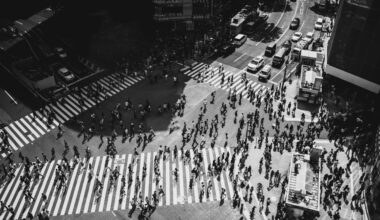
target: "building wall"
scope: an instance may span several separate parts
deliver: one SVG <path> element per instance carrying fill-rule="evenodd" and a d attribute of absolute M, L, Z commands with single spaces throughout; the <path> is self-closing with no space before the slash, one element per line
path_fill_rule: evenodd
<path fill-rule="evenodd" d="M 380 46 L 379 42 L 380 36 L 380 18 L 379 1 L 363 0 L 341 0 L 332 35 L 329 43 L 326 73 L 337 77 L 369 90 L 378 94 L 380 87 L 380 67 L 379 63 L 380 51 Z"/>
<path fill-rule="evenodd" d="M 200 19 L 207 18 L 211 15 L 212 5 L 214 0 L 153 0 L 154 8 L 155 8 L 154 13 L 154 19 L 157 21 L 183 21 L 195 19 Z"/>

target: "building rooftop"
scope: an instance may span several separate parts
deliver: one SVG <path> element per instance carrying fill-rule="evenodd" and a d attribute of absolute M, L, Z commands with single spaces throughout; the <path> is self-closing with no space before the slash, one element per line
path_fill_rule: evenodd
<path fill-rule="evenodd" d="M 310 163 L 310 155 L 304 154 L 294 153 L 292 156 L 292 160 L 290 166 L 289 176 L 289 180 L 286 198 L 286 204 L 290 207 L 299 208 L 310 211 L 319 212 L 320 196 L 320 175 L 319 171 L 320 163 L 319 159 L 317 159 L 318 162 L 314 165 Z"/>
<path fill-rule="evenodd" d="M 26 20 L 20 19 L 14 22 L 12 26 L 8 28 L 3 28 L 2 36 L 3 35 L 7 37 L 2 37 L 3 41 L 0 41 L 0 49 L 4 51 L 8 50 L 10 48 L 17 43 L 23 39 L 18 34 L 22 34 L 26 33 L 38 25 L 47 20 L 54 15 L 54 11 L 50 8 L 46 8 L 33 15 Z"/>
<path fill-rule="evenodd" d="M 301 88 L 306 89 L 310 89 L 319 91 L 321 86 L 322 86 L 322 79 L 323 81 L 321 65 L 311 66 L 306 65 L 302 65 L 301 68 L 301 78 L 300 82 L 301 84 Z"/>
<path fill-rule="evenodd" d="M 252 10 L 249 6 L 245 6 L 242 10 L 237 13 L 231 20 L 231 23 L 229 23 L 233 26 L 239 26 L 246 21 L 246 20 L 249 16 L 253 15 L 253 11 Z"/>

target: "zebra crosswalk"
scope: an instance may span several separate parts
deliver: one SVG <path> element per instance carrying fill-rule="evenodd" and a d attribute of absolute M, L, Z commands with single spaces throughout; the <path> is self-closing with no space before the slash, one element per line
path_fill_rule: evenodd
<path fill-rule="evenodd" d="M 58 102 L 54 104 L 51 103 L 11 123 L 3 129 L 8 133 L 8 141 L 12 151 L 16 151 L 24 146 L 33 142 L 37 139 L 49 132 L 59 125 L 64 123 L 70 119 L 91 108 L 97 104 L 97 101 L 88 96 L 89 90 L 84 87 L 79 89 L 79 94 L 70 94 L 66 95 L 63 102 Z M 126 76 L 123 81 L 118 80 L 120 79 L 118 74 L 114 73 L 98 80 L 90 84 L 89 86 L 95 88 L 96 84 L 100 84 L 105 88 L 105 92 L 100 94 L 99 101 L 103 101 L 108 97 L 110 97 L 119 93 L 125 89 L 142 80 L 144 77 L 132 77 Z M 45 113 L 46 110 L 50 110 L 54 111 L 56 118 L 55 117 L 52 122 L 49 126 L 47 117 Z M 112 81 L 119 82 L 119 87 L 110 85 Z M 5 157 L 6 153 L 2 152 L 0 156 Z M 82 98 L 83 103 L 79 102 Z"/>
<path fill-rule="evenodd" d="M 232 153 L 230 148 L 213 147 L 215 148 L 205 148 L 200 151 L 203 158 L 201 165 L 203 171 L 195 181 L 191 190 L 189 190 L 189 184 L 191 172 L 194 167 L 194 151 L 190 148 L 190 163 L 183 161 L 181 151 L 176 159 L 172 153 L 165 161 L 161 155 L 158 165 L 161 173 L 157 186 L 154 171 L 154 159 L 158 152 L 144 152 L 134 158 L 132 154 L 117 155 L 114 159 L 103 156 L 92 157 L 87 160 L 83 159 L 84 165 L 77 164 L 68 177 L 66 186 L 58 190 L 54 184 L 56 175 L 56 164 L 62 164 L 62 159 L 45 163 L 41 171 L 42 177 L 32 181 L 28 187 L 34 199 L 28 201 L 23 194 L 21 177 L 25 171 L 25 167 L 21 165 L 16 169 L 14 178 L 0 187 L 0 200 L 14 209 L 14 219 L 21 219 L 26 217 L 29 212 L 33 215 L 37 215 L 44 206 L 49 212 L 50 216 L 54 216 L 78 214 L 130 209 L 132 199 L 136 195 L 151 198 L 155 190 L 162 186 L 165 192 L 159 201 L 158 206 L 164 206 L 205 202 L 220 201 L 220 194 L 223 187 L 226 191 L 226 200 L 231 200 L 233 195 L 233 185 L 226 172 L 222 171 L 219 179 L 215 176 L 208 176 L 206 167 L 223 154 Z M 126 186 L 125 194 L 119 194 L 122 185 L 121 176 L 128 178 L 130 164 L 133 170 L 133 181 L 130 187 Z M 90 178 L 90 172 L 97 176 L 103 184 L 102 194 L 99 201 L 95 202 L 96 198 L 94 191 L 96 177 Z M 206 185 L 210 180 L 212 184 L 209 198 L 200 197 L 202 181 Z M 111 189 L 109 168 L 114 169 L 118 167 L 120 175 Z M 10 219 L 11 215 L 7 210 L 0 214 L 0 219 Z M 178 167 L 178 180 L 176 181 L 171 171 Z M 146 163 L 146 175 L 143 179 L 143 169 Z M 136 179 L 142 180 L 136 190 Z M 43 201 L 42 194 L 47 195 L 47 200 Z M 73 165 L 74 161 L 72 159 L 68 164 Z M 91 163 L 92 169 L 89 169 Z"/>
<path fill-rule="evenodd" d="M 248 98 L 248 88 L 251 87 L 256 95 L 262 98 L 265 93 L 269 91 L 268 87 L 256 81 L 248 80 L 247 84 L 244 83 L 242 79 L 243 75 L 241 72 L 235 73 L 228 71 L 224 71 L 225 79 L 232 76 L 234 80 L 232 84 L 225 82 L 222 85 L 222 74 L 219 74 L 218 67 L 209 66 L 208 72 L 206 69 L 208 64 L 195 62 L 190 69 L 184 70 L 184 74 L 190 77 L 195 78 L 200 74 L 206 71 L 205 77 L 203 82 L 211 85 L 217 88 L 220 88 L 224 90 L 236 90 L 237 95 L 238 94 L 242 93 L 243 98 Z"/>

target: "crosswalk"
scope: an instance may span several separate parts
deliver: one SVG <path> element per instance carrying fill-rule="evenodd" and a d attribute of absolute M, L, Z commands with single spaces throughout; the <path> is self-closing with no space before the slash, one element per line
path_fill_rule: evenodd
<path fill-rule="evenodd" d="M 76 165 L 72 173 L 68 178 L 66 190 L 57 191 L 53 183 L 56 174 L 55 169 L 56 165 L 62 163 L 61 159 L 44 164 L 41 172 L 42 176 L 39 180 L 33 181 L 29 189 L 34 199 L 29 204 L 25 199 L 20 186 L 22 185 L 20 178 L 23 175 L 25 167 L 19 166 L 12 181 L 0 187 L 0 200 L 4 202 L 8 206 L 13 207 L 15 212 L 15 219 L 25 218 L 29 212 L 34 215 L 38 214 L 43 207 L 42 192 L 48 197 L 46 206 L 51 216 L 55 216 L 131 209 L 131 201 L 134 196 L 140 194 L 144 197 L 151 198 L 154 191 L 162 185 L 166 195 L 161 197 L 158 206 L 164 206 L 205 202 L 220 201 L 220 193 L 223 187 L 227 191 L 226 200 L 230 200 L 233 195 L 233 185 L 225 171 L 222 171 L 219 181 L 216 176 L 210 177 L 207 174 L 207 167 L 228 151 L 232 155 L 232 148 L 227 148 L 216 147 L 212 148 L 205 148 L 200 151 L 203 157 L 202 168 L 204 172 L 201 172 L 200 177 L 194 182 L 192 190 L 189 190 L 189 182 L 191 171 L 194 167 L 193 159 L 195 154 L 190 148 L 190 153 L 191 163 L 185 163 L 181 158 L 181 151 L 176 159 L 172 154 L 165 161 L 161 155 L 159 165 L 161 176 L 156 187 L 154 176 L 154 159 L 158 152 L 149 152 L 141 153 L 134 161 L 132 154 L 128 154 L 118 155 L 113 159 L 102 156 L 93 157 L 86 161 L 86 166 Z M 104 186 L 100 200 L 96 203 L 94 190 L 95 177 L 89 179 L 89 164 L 91 164 L 95 176 L 97 175 Z M 121 177 L 123 174 L 128 180 L 128 166 L 132 163 L 133 171 L 133 181 L 130 188 L 126 187 L 126 191 L 125 196 L 120 197 Z M 114 169 L 118 167 L 120 174 L 115 186 L 108 192 L 110 174 L 107 167 Z M 200 201 L 201 182 L 207 183 L 212 180 L 212 188 L 209 198 L 203 196 L 203 200 Z M 9 212 L 5 211 L 0 215 L 0 219 L 8 219 L 12 216 Z M 175 168 L 178 168 L 178 181 L 176 182 L 172 173 Z M 139 190 L 135 190 L 136 179 L 137 175 L 141 182 Z M 142 168 L 146 162 L 146 176 L 144 180 Z M 74 161 L 70 161 L 71 166 Z M 242 155 L 238 154 L 238 158 Z"/>
<path fill-rule="evenodd" d="M 97 104 L 96 101 L 88 96 L 88 89 L 84 88 L 78 88 L 82 97 L 77 94 L 70 94 L 66 95 L 62 103 L 58 102 L 55 104 L 49 104 L 11 123 L 3 129 L 8 133 L 8 139 L 12 150 L 16 151 L 24 146 L 33 142 L 37 139 L 49 132 L 59 125 L 64 123 L 70 119 L 91 108 Z M 88 85 L 89 86 L 95 88 L 96 84 L 102 85 L 105 89 L 104 94 L 100 94 L 100 101 L 104 101 L 108 97 L 113 96 L 143 79 L 143 77 L 133 77 L 125 76 L 125 77 L 122 83 L 120 80 L 119 74 L 114 73 Z M 51 125 L 47 124 L 48 120 L 44 112 L 47 110 L 55 111 L 56 117 Z M 112 81 L 118 82 L 119 87 L 111 86 Z M 84 105 L 81 105 L 79 100 L 84 96 Z M 4 157 L 7 155 L 3 152 L 0 156 Z"/>
<path fill-rule="evenodd" d="M 236 89 L 236 93 L 238 94 L 242 93 L 243 98 L 248 98 L 248 90 L 247 88 L 251 86 L 256 96 L 263 98 L 263 94 L 269 91 L 268 87 L 256 81 L 248 80 L 247 87 L 242 80 L 242 76 L 243 76 L 242 72 L 235 73 L 228 71 L 224 71 L 225 76 L 225 80 L 224 84 L 221 84 L 222 75 L 218 71 L 218 67 L 210 66 L 205 78 L 203 82 L 211 85 L 217 88 L 220 88 L 227 91 L 231 89 L 232 91 Z M 190 77 L 195 78 L 200 74 L 206 70 L 208 64 L 196 62 L 192 64 L 192 68 L 184 71 L 184 74 Z M 232 84 L 227 83 L 227 78 L 232 76 L 234 80 Z M 211 73 L 214 72 L 214 74 Z"/>

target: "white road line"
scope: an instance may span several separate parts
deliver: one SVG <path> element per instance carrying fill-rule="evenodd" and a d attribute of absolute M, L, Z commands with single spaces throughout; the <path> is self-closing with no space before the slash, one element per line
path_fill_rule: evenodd
<path fill-rule="evenodd" d="M 106 190 L 108 194 L 106 197 L 107 198 L 106 211 L 110 211 L 111 209 L 112 202 L 113 196 L 114 190 L 115 192 L 116 185 L 112 186 L 112 188 L 110 188 L 111 186 L 110 184 L 110 187 L 104 190 Z M 114 161 L 112 169 L 115 170 L 117 166 L 115 159 L 116 160 L 118 160 L 118 155 L 116 155 Z M 111 171 L 110 173 L 110 176 L 113 175 Z M 116 182 L 113 183 L 116 184 Z"/>
<path fill-rule="evenodd" d="M 171 172 L 170 173 L 169 163 L 170 157 L 168 157 L 167 159 L 166 157 L 165 166 L 165 187 L 166 185 L 165 194 L 166 198 L 165 199 L 165 205 L 170 205 L 170 188 L 171 190 L 170 186 Z"/>
<path fill-rule="evenodd" d="M 227 190 L 224 179 L 223 174 L 226 172 L 221 172 L 220 175 L 220 181 L 222 188 L 225 188 L 223 189 Z M 215 147 L 215 158 L 218 158 L 220 155 L 218 150 L 216 149 L 219 147 Z"/>
<path fill-rule="evenodd" d="M 189 163 L 186 163 L 184 166 L 186 177 L 186 189 L 188 189 L 187 187 L 189 186 L 190 178 L 189 167 Z M 192 193 L 189 189 L 187 192 L 187 202 L 188 204 L 192 203 Z"/>
<path fill-rule="evenodd" d="M 91 200 L 91 196 L 93 193 L 93 189 L 96 177 L 96 173 L 98 169 L 98 167 L 100 163 L 101 157 L 97 157 L 95 161 L 95 166 L 93 170 L 94 172 L 94 176 L 93 176 L 88 190 L 87 195 L 85 202 L 85 204 L 83 212 L 84 214 L 88 212 L 89 208 L 89 205 Z M 103 167 L 104 165 L 106 156 L 103 156 L 102 159 Z"/>
<path fill-rule="evenodd" d="M 10 130 L 8 126 L 4 128 L 9 135 L 10 133 L 11 138 L 14 140 L 15 140 L 19 147 L 23 147 L 24 145 L 13 132 L 12 130 L 11 132 L 11 128 Z"/>
<path fill-rule="evenodd" d="M 42 196 L 42 193 L 46 192 L 45 191 L 45 187 L 49 180 L 51 180 L 51 174 L 52 176 L 54 172 L 54 168 L 52 173 L 51 170 L 55 165 L 57 163 L 51 162 L 50 162 L 47 174 L 49 174 L 42 177 L 44 178 L 43 183 L 41 189 L 42 191 L 39 192 L 37 198 L 36 198 L 32 208 L 31 207 L 31 212 L 34 216 L 36 214 L 37 210 L 38 207 L 39 209 L 39 204 Z M 58 159 L 57 164 L 61 162 Z"/>
<path fill-rule="evenodd" d="M 207 157 L 208 159 L 207 155 L 206 150 L 204 147 L 202 150 L 204 164 L 206 175 L 207 177 L 208 173 L 208 165 L 212 163 L 211 160 L 209 164 L 207 161 Z M 214 201 L 213 194 L 212 189 L 209 195 L 209 201 Z M 208 186 L 208 182 L 207 180 L 207 184 L 205 180 L 205 185 Z M 206 191 L 205 193 L 207 194 L 207 186 L 205 190 Z"/>
<path fill-rule="evenodd" d="M 177 189 L 178 183 L 178 179 L 177 177 L 177 182 L 175 182 L 173 178 L 175 177 L 173 175 L 171 179 L 173 181 L 171 181 L 173 184 L 173 205 L 177 205 Z M 175 159 L 172 164 L 172 170 L 175 170 L 176 169 L 176 165 L 177 159 Z"/>
<path fill-rule="evenodd" d="M 79 198 L 78 204 L 76 205 L 77 207 L 75 214 L 79 214 L 83 205 L 83 198 L 84 200 L 86 189 L 87 191 L 88 178 L 87 172 L 89 171 L 89 165 L 93 166 L 93 157 L 91 157 L 88 162 L 88 164 L 86 160 L 85 166 L 87 167 L 82 172 L 84 177 L 84 181 L 83 182 L 82 187 Z M 90 194 L 92 193 L 87 193 Z M 76 193 L 75 195 L 77 195 Z"/>
<path fill-rule="evenodd" d="M 234 191 L 230 180 L 226 174 L 227 174 L 227 172 L 223 172 L 226 176 L 227 183 L 228 189 L 231 195 L 232 194 L 233 194 Z M 227 151 L 223 148 L 221 148 L 220 147 L 221 153 L 225 152 L 229 152 L 231 157 L 231 155 L 232 155 L 230 151 L 230 147 L 227 147 Z"/>
<path fill-rule="evenodd" d="M 120 164 L 119 174 L 120 172 L 120 174 L 118 178 L 117 186 L 116 190 L 115 201 L 114 205 L 113 210 L 117 210 L 120 203 L 120 199 L 121 183 L 122 185 L 121 180 L 124 173 L 124 167 L 126 158 L 126 154 L 124 154 L 121 156 L 121 160 L 125 162 L 124 163 Z"/>
<path fill-rule="evenodd" d="M 35 138 L 39 138 L 40 136 L 35 130 L 31 128 L 31 126 L 23 119 L 25 118 L 20 118 L 20 120 L 22 123 L 23 124 L 24 124 L 26 128 L 28 128 L 29 131 L 33 134 Z"/>
<path fill-rule="evenodd" d="M 32 197 L 35 198 L 36 198 L 37 192 L 45 177 L 48 176 L 48 175 L 50 171 L 51 166 L 52 168 L 53 163 L 48 163 L 44 165 L 41 172 L 43 176 L 39 179 L 37 184 L 35 185 L 32 193 Z M 23 210 L 25 212 L 21 212 L 22 215 L 21 218 L 26 218 L 27 213 L 28 213 L 31 208 L 31 206 L 30 206 Z M 18 219 L 21 217 L 16 215 L 16 219 Z M 45 173 L 45 172 L 48 166 L 48 172 Z"/>
<path fill-rule="evenodd" d="M 198 180 L 196 179 L 195 178 L 193 186 L 194 192 L 194 197 L 195 203 L 199 203 L 199 197 L 198 184 Z M 194 153 L 192 149 L 190 149 L 190 157 L 191 169 L 193 169 L 195 167 L 194 162 Z"/>
<path fill-rule="evenodd" d="M 178 154 L 178 158 L 179 170 L 178 168 L 179 174 L 179 190 L 180 188 L 179 198 L 182 198 L 179 200 L 179 204 L 184 204 L 184 200 L 185 196 L 184 191 L 184 187 L 187 187 L 185 186 L 184 185 L 184 179 L 183 164 L 183 160 L 180 159 L 182 154 L 180 150 Z"/>
<path fill-rule="evenodd" d="M 102 194 L 100 200 L 100 202 L 98 210 L 99 212 L 103 212 L 105 200 L 106 198 L 106 193 L 108 193 L 108 189 L 109 177 L 111 174 L 109 170 L 109 169 L 104 170 L 105 176 L 103 183 L 104 186 L 102 190 Z M 107 168 L 110 168 L 112 169 L 112 165 L 114 161 L 115 160 L 110 160 L 110 162 L 108 162 L 112 164 L 107 164 Z"/>
<path fill-rule="evenodd" d="M 21 134 L 23 133 L 19 132 L 17 128 L 14 124 L 15 123 L 12 123 L 8 126 L 11 126 L 9 127 L 13 129 L 12 130 L 16 132 L 21 139 L 22 139 L 25 144 L 29 144 L 29 141 L 25 138 L 24 134 Z M 23 146 L 25 145 L 20 145 Z"/>
<path fill-rule="evenodd" d="M 161 187 L 161 185 L 164 190 L 163 181 L 164 176 L 163 163 L 163 155 L 161 155 L 159 162 L 159 167 L 161 176 L 160 177 L 159 183 L 159 187 Z M 163 197 L 160 197 L 159 202 L 159 206 L 162 206 L 163 204 Z"/>
<path fill-rule="evenodd" d="M 126 176 L 127 182 L 128 180 L 128 171 L 129 173 L 128 167 L 131 162 L 132 158 L 132 154 L 129 154 L 127 158 L 126 165 L 125 178 Z M 124 210 L 126 209 L 127 205 L 127 195 L 126 195 L 123 197 L 121 209 Z M 126 193 L 128 193 L 128 187 L 126 190 Z"/>
<path fill-rule="evenodd" d="M 71 199 L 71 195 L 70 197 L 72 191 L 73 185 L 76 184 L 75 177 L 76 179 L 78 168 L 79 168 L 79 164 L 77 164 L 72 174 L 69 182 L 69 186 L 65 195 L 65 197 L 64 201 L 60 215 L 64 215 L 66 213 L 66 209 L 69 201 Z"/>
<path fill-rule="evenodd" d="M 131 203 L 133 200 L 133 198 L 135 194 L 135 188 L 137 168 L 137 158 L 138 158 L 137 156 L 133 165 L 132 163 L 133 168 L 132 181 L 132 183 L 130 191 L 129 203 L 128 206 L 130 210 L 132 208 L 132 204 Z"/>
<path fill-rule="evenodd" d="M 243 52 L 243 54 L 239 56 L 239 57 L 232 61 L 235 62 L 241 59 L 245 54 Z"/>
<path fill-rule="evenodd" d="M 154 180 L 155 174 L 156 173 L 152 172 L 152 182 L 151 186 L 152 188 L 151 195 L 153 195 L 156 190 L 156 182 Z M 156 159 L 157 153 L 158 152 L 153 152 L 152 158 L 154 162 L 155 157 Z M 152 169 L 153 171 L 153 166 Z M 153 165 L 154 167 L 154 164 Z"/>
<path fill-rule="evenodd" d="M 25 116 L 25 117 L 28 121 L 28 123 L 32 124 L 37 129 L 41 135 L 43 135 L 47 132 L 51 130 L 49 129 L 42 123 L 38 120 L 38 118 L 37 116 L 33 122 L 31 114 L 33 114 L 31 113 L 30 113 L 30 114 Z"/>
<path fill-rule="evenodd" d="M 217 176 L 213 175 L 212 179 L 216 197 L 215 198 L 216 201 L 219 201 L 220 200 L 220 196 L 218 195 L 220 195 L 219 184 L 217 180 L 216 181 L 216 177 Z M 208 148 L 209 155 L 210 159 L 210 164 L 212 164 L 213 158 L 213 152 L 212 148 Z"/>
<path fill-rule="evenodd" d="M 150 179 L 150 172 L 151 156 L 151 152 L 147 152 L 147 158 L 146 163 L 147 167 L 146 172 L 146 176 L 144 182 L 145 180 L 144 194 L 144 198 L 146 198 L 149 194 L 149 187 L 150 183 L 153 183 L 149 181 Z"/>
<path fill-rule="evenodd" d="M 54 211 L 51 211 L 52 215 L 55 216 L 57 215 L 61 207 L 62 199 L 64 198 L 65 194 L 62 194 L 62 195 L 58 197 L 57 203 L 55 207 Z M 70 166 L 71 168 L 73 164 L 73 160 L 71 160 L 69 164 Z M 67 191 L 66 192 L 67 194 Z"/>

